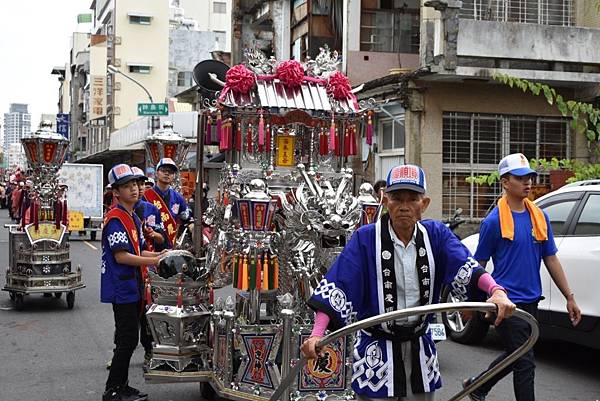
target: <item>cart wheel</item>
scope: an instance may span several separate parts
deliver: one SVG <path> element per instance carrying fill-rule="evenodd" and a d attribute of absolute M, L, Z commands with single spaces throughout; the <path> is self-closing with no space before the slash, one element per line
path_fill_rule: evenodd
<path fill-rule="evenodd" d="M 56 299 L 60 299 L 62 297 L 62 293 L 60 292 L 56 292 L 55 291 L 54 296 Z"/>
<path fill-rule="evenodd" d="M 16 310 L 20 311 L 23 310 L 24 306 L 24 296 L 22 293 L 18 293 L 16 294 L 15 295 L 15 304 Z"/>
<path fill-rule="evenodd" d="M 13 291 L 9 291 L 9 297 L 11 301 L 15 301 L 15 299 L 16 297 L 14 292 Z"/>
<path fill-rule="evenodd" d="M 67 305 L 68 309 L 73 309 L 75 300 L 75 294 L 72 290 L 71 292 L 68 292 L 66 296 Z"/>
<path fill-rule="evenodd" d="M 91 231 L 90 234 L 91 241 L 96 241 L 96 236 L 97 232 L 95 231 Z"/>

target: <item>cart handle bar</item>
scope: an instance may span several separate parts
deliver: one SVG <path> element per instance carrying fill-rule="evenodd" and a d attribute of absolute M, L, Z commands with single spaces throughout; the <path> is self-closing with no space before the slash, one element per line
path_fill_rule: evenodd
<path fill-rule="evenodd" d="M 344 336 L 385 322 L 413 316 L 417 316 L 441 312 L 467 311 L 480 312 L 496 312 L 497 308 L 495 304 L 487 302 L 460 302 L 456 303 L 444 303 L 422 306 L 389 312 L 359 321 L 339 329 L 322 338 L 316 347 L 320 348 Z M 539 336 L 539 329 L 536 319 L 528 313 L 517 308 L 512 316 L 526 321 L 531 326 L 531 333 L 527 341 L 499 363 L 487 371 L 469 385 L 452 397 L 448 401 L 458 401 L 474 391 L 511 364 L 533 347 Z M 290 386 L 301 368 L 307 363 L 308 359 L 304 356 L 291 368 L 287 376 L 281 380 L 280 384 L 268 401 L 275 401 L 279 400 L 284 391 Z"/>

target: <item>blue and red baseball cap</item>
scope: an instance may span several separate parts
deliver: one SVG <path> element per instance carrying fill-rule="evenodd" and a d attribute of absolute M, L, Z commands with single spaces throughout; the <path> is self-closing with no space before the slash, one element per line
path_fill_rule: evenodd
<path fill-rule="evenodd" d="M 414 165 L 407 164 L 405 165 L 399 165 L 394 167 L 389 171 L 386 182 L 387 185 L 385 191 L 387 193 L 398 190 L 403 189 L 411 190 L 420 193 L 426 193 L 426 184 L 425 173 L 421 167 Z"/>
<path fill-rule="evenodd" d="M 116 186 L 122 185 L 132 180 L 140 179 L 136 174 L 135 174 L 130 166 L 126 164 L 117 164 L 109 171 L 108 176 L 109 183 L 113 189 Z"/>
<path fill-rule="evenodd" d="M 515 176 L 537 175 L 537 172 L 531 168 L 528 159 L 521 153 L 514 153 L 506 156 L 501 160 L 498 166 L 498 171 L 501 176 L 508 173 Z"/>

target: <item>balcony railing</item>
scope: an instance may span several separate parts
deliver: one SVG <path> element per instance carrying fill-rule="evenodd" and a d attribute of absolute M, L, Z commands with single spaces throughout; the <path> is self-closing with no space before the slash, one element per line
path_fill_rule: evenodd
<path fill-rule="evenodd" d="M 480 20 L 487 20 L 503 22 L 529 23 L 546 25 L 573 26 L 574 13 L 573 0 L 463 0 L 463 4 L 460 14 L 460 18 Z"/>

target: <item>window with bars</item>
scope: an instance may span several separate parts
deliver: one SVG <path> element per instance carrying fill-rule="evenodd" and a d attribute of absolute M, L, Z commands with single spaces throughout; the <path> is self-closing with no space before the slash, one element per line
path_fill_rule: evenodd
<path fill-rule="evenodd" d="M 418 54 L 420 37 L 420 3 L 415 0 L 404 0 L 403 2 L 395 1 L 381 2 L 378 8 L 373 8 L 373 2 L 367 1 L 362 1 L 360 36 L 360 50 L 362 51 Z"/>
<path fill-rule="evenodd" d="M 527 116 L 478 114 L 445 112 L 443 118 L 443 216 L 451 216 L 457 208 L 462 207 L 464 216 L 476 219 L 483 218 L 502 191 L 499 183 L 490 186 L 467 183 L 465 179 L 469 176 L 487 174 L 497 169 L 497 164 L 502 157 L 510 153 L 523 153 L 529 158 L 543 158 L 550 159 L 554 157 L 561 159 L 570 157 L 570 139 L 567 120 L 560 118 L 542 118 Z M 548 179 L 546 175 L 540 174 L 537 183 L 546 184 Z"/>
<path fill-rule="evenodd" d="M 192 86 L 193 80 L 193 76 L 192 72 L 187 71 L 177 72 L 177 86 L 185 87 L 189 87 Z"/>
<path fill-rule="evenodd" d="M 218 14 L 225 14 L 227 11 L 226 2 L 215 1 L 213 4 L 213 13 Z"/>
<path fill-rule="evenodd" d="M 504 22 L 532 23 L 537 24 L 550 25 L 569 26 L 573 25 L 574 13 L 573 0 L 463 0 L 463 5 L 460 11 L 460 17 L 465 19 L 488 20 Z"/>

